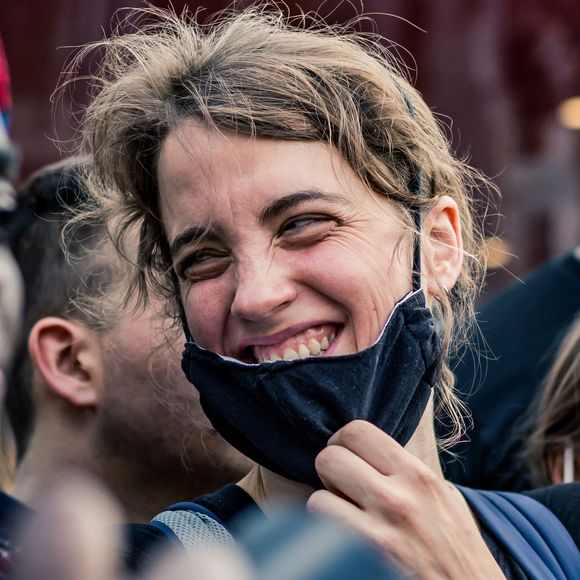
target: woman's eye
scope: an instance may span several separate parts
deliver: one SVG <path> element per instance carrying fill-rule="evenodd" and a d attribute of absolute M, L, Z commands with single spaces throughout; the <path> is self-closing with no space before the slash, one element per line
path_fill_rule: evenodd
<path fill-rule="evenodd" d="M 280 237 L 300 242 L 315 241 L 331 231 L 337 223 L 337 219 L 324 215 L 315 215 L 313 216 L 302 216 L 286 221 L 283 225 L 280 231 Z"/>
<path fill-rule="evenodd" d="M 175 268 L 177 274 L 182 280 L 186 280 L 190 282 L 196 282 L 207 279 L 214 278 L 225 272 L 230 264 L 231 260 L 229 255 L 221 252 L 211 250 L 203 250 L 187 256 L 178 263 Z"/>

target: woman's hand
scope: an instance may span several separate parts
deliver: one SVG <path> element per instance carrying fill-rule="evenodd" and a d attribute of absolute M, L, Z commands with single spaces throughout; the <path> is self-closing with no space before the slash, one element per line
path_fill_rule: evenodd
<path fill-rule="evenodd" d="M 317 456 L 316 469 L 327 489 L 314 492 L 308 502 L 309 509 L 335 518 L 350 526 L 369 539 L 406 571 L 424 578 L 476 579 L 505 578 L 486 545 L 468 506 L 459 491 L 450 483 L 440 477 L 383 431 L 365 421 L 353 421 L 340 430 L 329 441 L 329 445 Z"/>

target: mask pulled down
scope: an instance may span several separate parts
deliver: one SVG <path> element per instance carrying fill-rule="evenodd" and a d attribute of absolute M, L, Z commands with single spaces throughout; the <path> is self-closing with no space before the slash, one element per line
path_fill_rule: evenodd
<path fill-rule="evenodd" d="M 186 343 L 182 364 L 185 374 L 200 392 L 201 405 L 215 428 L 230 444 L 262 466 L 287 478 L 319 488 L 323 487 L 315 469 L 315 458 L 335 432 L 352 420 L 360 419 L 368 421 L 382 429 L 402 445 L 406 444 L 418 426 L 438 376 L 438 364 L 441 347 L 431 312 L 426 305 L 423 289 L 412 291 L 396 305 L 380 336 L 372 346 L 354 354 L 251 364 L 241 362 L 204 349 L 192 342 Z"/>

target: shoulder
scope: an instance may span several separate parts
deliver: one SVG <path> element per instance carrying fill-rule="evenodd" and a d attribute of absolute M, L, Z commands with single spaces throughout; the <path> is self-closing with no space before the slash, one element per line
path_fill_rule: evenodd
<path fill-rule="evenodd" d="M 571 484 L 554 485 L 526 492 L 523 494 L 537 501 L 542 504 L 554 514 L 568 531 L 579 549 L 580 549 L 580 519 L 578 515 L 580 512 L 580 483 L 569 483 Z"/>
<path fill-rule="evenodd" d="M 467 501 L 482 530 L 482 534 L 491 552 L 508 578 L 530 577 L 576 577 L 575 573 L 580 567 L 580 553 L 578 549 L 578 529 L 573 515 L 578 513 L 578 490 L 580 484 L 572 484 L 568 486 L 557 486 L 565 489 L 548 488 L 544 491 L 538 490 L 526 494 L 520 493 L 477 490 L 457 486 Z M 564 509 L 564 502 L 571 504 Z"/>
<path fill-rule="evenodd" d="M 10 570 L 12 561 L 14 554 L 18 552 L 19 547 L 15 530 L 17 530 L 21 523 L 34 513 L 29 507 L 6 493 L 0 492 L 0 580 L 6 579 L 10 577 L 4 574 Z"/>
<path fill-rule="evenodd" d="M 234 541 L 230 528 L 230 522 L 243 511 L 256 506 L 251 497 L 238 486 L 231 484 L 215 492 L 198 497 L 192 502 L 183 502 L 174 504 L 153 518 L 149 524 L 129 524 L 124 526 L 125 544 L 123 557 L 127 570 L 133 573 L 144 569 L 159 550 L 169 543 L 186 550 L 231 545 Z"/>
<path fill-rule="evenodd" d="M 121 560 L 123 563 L 125 573 L 129 576 L 135 574 L 140 573 L 148 568 L 152 564 L 159 553 L 166 547 L 174 543 L 166 534 L 157 527 L 149 524 L 122 524 L 121 529 L 123 539 L 121 551 Z"/>
<path fill-rule="evenodd" d="M 0 535 L 5 538 L 11 536 L 13 527 L 33 513 L 29 507 L 11 496 L 3 492 L 0 492 Z"/>
<path fill-rule="evenodd" d="M 214 514 L 228 527 L 231 521 L 245 511 L 251 509 L 256 509 L 257 505 L 249 495 L 239 486 L 235 484 L 229 484 L 215 492 L 199 496 L 193 501 L 198 505 L 208 510 Z"/>
<path fill-rule="evenodd" d="M 138 573 L 148 568 L 161 550 L 170 545 L 180 550 L 190 551 L 199 550 L 212 550 L 219 547 L 230 546 L 234 541 L 232 536 L 217 517 L 208 510 L 194 503 L 184 502 L 170 506 L 158 514 L 147 524 L 123 524 L 124 545 L 122 551 L 122 559 L 127 573 Z"/>

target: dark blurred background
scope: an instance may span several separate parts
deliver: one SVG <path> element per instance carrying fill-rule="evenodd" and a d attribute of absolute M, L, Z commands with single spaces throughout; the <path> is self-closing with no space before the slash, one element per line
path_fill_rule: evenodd
<path fill-rule="evenodd" d="M 300 0 L 288 3 L 292 13 L 316 10 L 330 22 L 345 22 L 362 12 L 372 15 L 373 22 L 362 22 L 358 29 L 377 32 L 398 46 L 399 56 L 412 68 L 412 77 L 428 103 L 448 127 L 455 151 L 493 178 L 502 189 L 502 202 L 491 210 L 484 223 L 488 234 L 498 236 L 490 241 L 493 267 L 489 274 L 484 299 L 539 264 L 580 244 L 580 100 L 569 100 L 580 95 L 580 0 L 371 0 L 360 2 Z M 55 140 L 66 145 L 73 135 L 74 122 L 67 97 L 56 107 L 49 100 L 72 47 L 101 38 L 111 30 L 111 19 L 118 8 L 145 4 L 134 0 L 7 0 L 0 3 L 0 29 L 11 69 L 13 98 L 12 135 L 22 154 L 21 177 L 61 156 Z M 228 1 L 172 1 L 177 12 L 187 4 L 193 12 L 202 6 L 201 19 L 232 4 Z M 154 5 L 167 6 L 168 0 L 152 0 Z M 82 100 L 72 108 L 82 109 Z M 239 1 L 238 7 L 252 3 Z"/>

